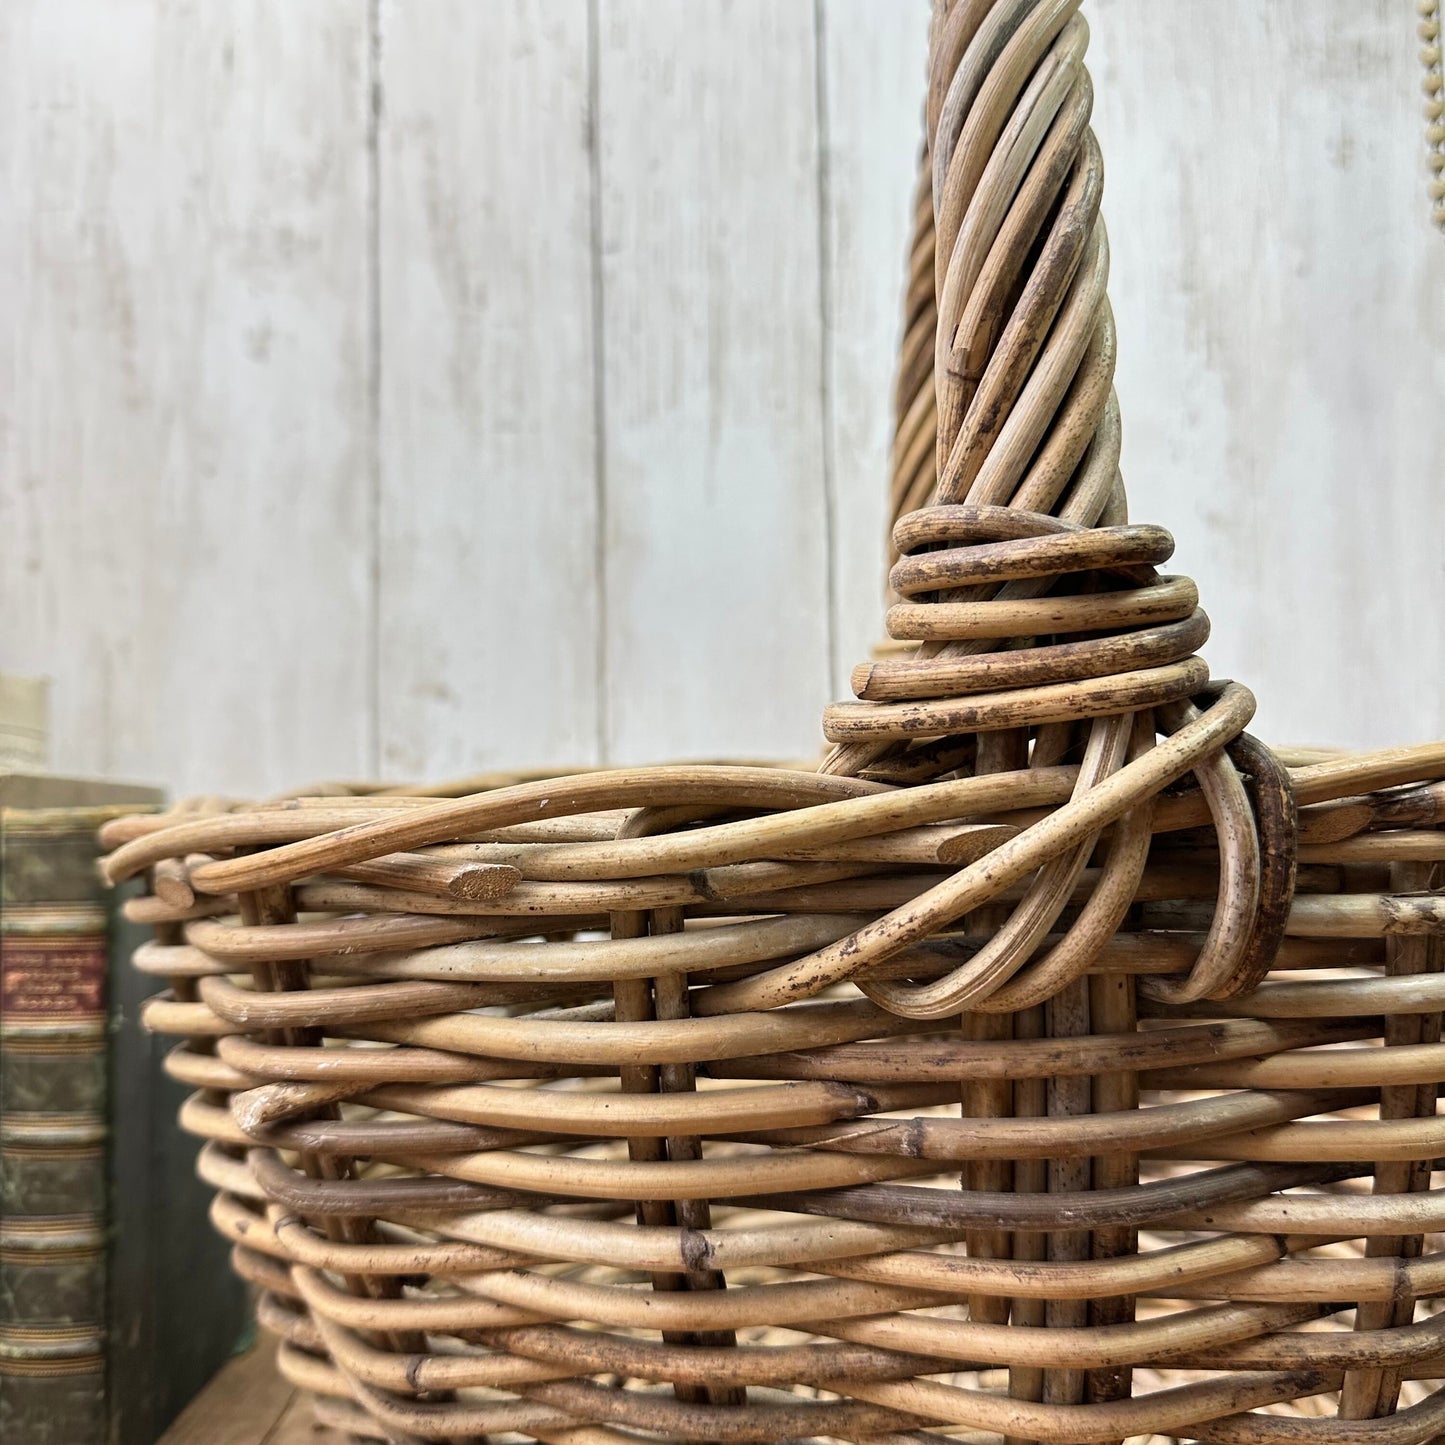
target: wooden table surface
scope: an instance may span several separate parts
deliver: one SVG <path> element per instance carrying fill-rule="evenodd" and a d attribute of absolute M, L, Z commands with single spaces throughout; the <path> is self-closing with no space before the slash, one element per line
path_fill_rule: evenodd
<path fill-rule="evenodd" d="M 343 1436 L 315 1425 L 310 1403 L 275 1370 L 274 1345 L 266 1341 L 228 1363 L 170 1427 L 157 1445 L 341 1445 Z"/>

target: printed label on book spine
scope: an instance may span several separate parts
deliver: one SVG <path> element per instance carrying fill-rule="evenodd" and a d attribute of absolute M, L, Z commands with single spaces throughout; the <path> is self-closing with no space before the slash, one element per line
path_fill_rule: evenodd
<path fill-rule="evenodd" d="M 47 939 L 12 937 L 0 942 L 0 1010 L 10 1021 L 88 1019 L 104 1015 L 107 954 L 105 938 L 63 938 Z"/>

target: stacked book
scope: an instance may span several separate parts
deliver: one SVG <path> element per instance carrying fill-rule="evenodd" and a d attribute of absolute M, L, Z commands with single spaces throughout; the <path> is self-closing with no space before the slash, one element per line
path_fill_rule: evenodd
<path fill-rule="evenodd" d="M 108 818 L 160 800 L 156 790 L 0 770 L 0 1440 L 6 1445 L 149 1445 L 234 1349 L 242 1333 L 245 1299 L 227 1267 L 225 1244 L 207 1228 L 205 1189 L 192 1177 L 192 1155 L 172 1124 L 181 1093 L 163 1076 L 158 1046 L 136 1025 L 144 982 L 125 963 L 137 939 L 123 920 L 123 899 L 107 896 L 98 879 L 96 829 Z"/>

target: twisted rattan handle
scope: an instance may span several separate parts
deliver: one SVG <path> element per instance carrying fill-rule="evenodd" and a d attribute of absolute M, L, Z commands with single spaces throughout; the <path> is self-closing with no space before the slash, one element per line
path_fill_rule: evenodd
<path fill-rule="evenodd" d="M 1103 160 L 1089 123 L 1093 90 L 1083 59 L 1089 33 L 1075 0 L 936 0 L 930 39 L 926 164 L 911 254 L 893 494 L 897 516 L 889 635 L 912 647 L 856 670 L 856 701 L 828 708 L 823 728 L 836 747 L 824 770 L 926 781 L 966 766 L 982 772 L 1046 764 L 1075 751 L 1084 758 L 1072 801 L 936 891 L 812 961 L 809 982 L 855 976 L 880 1004 L 914 1017 L 1027 1006 L 1083 972 L 1122 920 L 1142 876 L 1154 796 L 1185 772 L 1194 771 L 1216 822 L 1223 879 L 1213 927 L 1187 980 L 1146 986 L 1174 1002 L 1240 993 L 1262 977 L 1275 948 L 1274 923 L 1292 887 L 1291 817 L 1279 766 L 1256 744 L 1246 752 L 1260 795 L 1258 818 L 1229 752 L 1253 712 L 1253 697 L 1236 684 L 1207 692 L 1208 668 L 1194 653 L 1209 631 L 1192 581 L 1155 572 L 1174 549 L 1162 528 L 1129 525 L 1122 479 L 1113 318 L 1107 295 L 1109 250 L 1100 212 Z M 1032 875 L 1023 900 L 970 963 L 930 985 L 868 983 L 864 971 Z M 1092 899 L 1048 958 L 1032 961 L 1109 825 L 1115 831 Z M 1259 842 L 1261 819 L 1271 826 L 1269 867 Z"/>

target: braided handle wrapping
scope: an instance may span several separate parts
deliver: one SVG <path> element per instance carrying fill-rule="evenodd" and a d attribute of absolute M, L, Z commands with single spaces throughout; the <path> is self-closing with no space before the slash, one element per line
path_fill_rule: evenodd
<path fill-rule="evenodd" d="M 1233 996 L 1252 988 L 1269 968 L 1294 886 L 1294 821 L 1286 774 L 1268 750 L 1244 735 L 1254 698 L 1238 684 L 1213 685 L 1197 652 L 1209 630 L 1191 580 L 1159 572 L 1174 544 L 1162 527 L 1130 524 L 1120 467 L 1121 427 L 1113 381 L 1117 341 L 1107 291 L 1109 248 L 1100 210 L 1104 164 L 1090 124 L 1092 97 L 1080 0 L 936 0 L 931 31 L 925 150 L 909 270 L 892 487 L 894 558 L 887 629 L 896 646 L 854 672 L 856 700 L 827 708 L 823 731 L 835 746 L 824 771 L 924 782 L 964 772 L 1020 771 L 1082 760 L 1071 800 L 924 897 L 845 942 L 815 973 L 834 981 L 888 958 L 1030 878 L 1024 896 L 970 962 L 930 984 L 862 982 L 875 1001 L 910 1018 L 1030 1007 L 1081 975 L 1123 921 L 1144 872 L 1159 794 L 1190 771 L 1207 799 L 1219 845 L 1221 883 L 1212 928 L 1188 977 L 1142 985 L 1154 997 L 1177 1003 Z M 1032 956 L 1058 920 L 1108 828 L 1112 829 L 1093 893 L 1046 958 Z"/>

